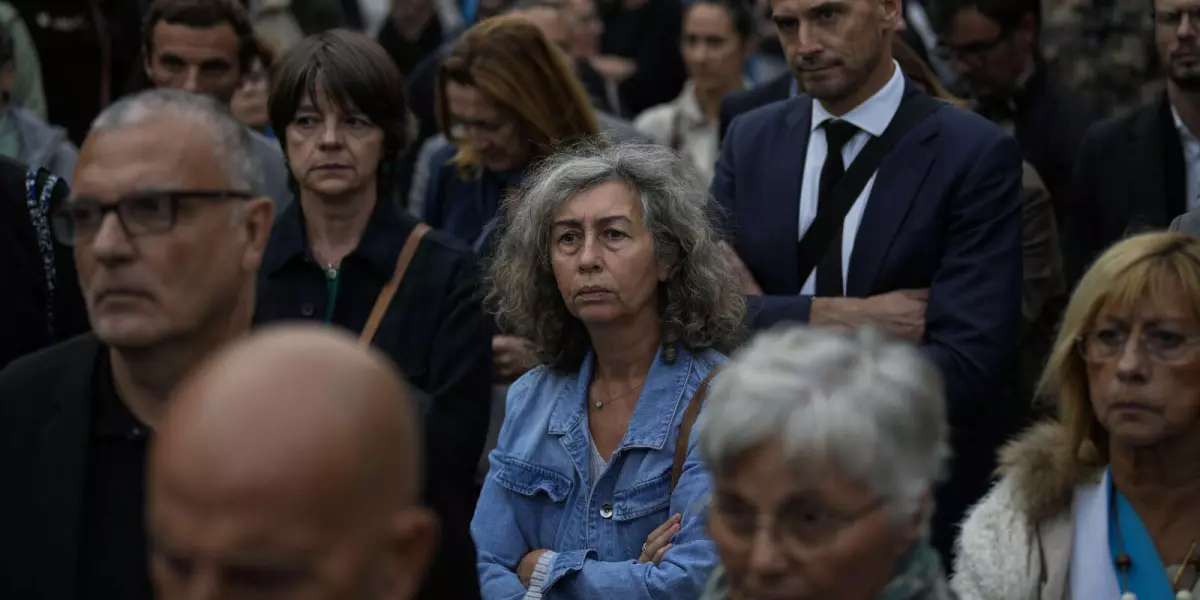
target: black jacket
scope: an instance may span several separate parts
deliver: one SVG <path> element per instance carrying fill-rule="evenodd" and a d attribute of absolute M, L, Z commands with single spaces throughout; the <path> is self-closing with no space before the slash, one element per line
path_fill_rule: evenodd
<path fill-rule="evenodd" d="M 0 598 L 28 600 L 73 600 L 77 593 L 84 493 L 92 407 L 93 373 L 97 355 L 103 348 L 94 336 L 87 334 L 15 361 L 0 373 L 0 471 L 3 475 L 4 492 L 0 494 L 0 567 Z"/>
<path fill-rule="evenodd" d="M 426 502 L 442 519 L 442 548 L 433 565 L 424 598 L 479 598 L 474 549 L 468 531 L 475 504 L 475 473 L 487 434 L 491 397 L 491 323 L 483 309 L 478 288 L 479 269 L 472 251 L 449 235 L 435 230 L 428 233 L 420 244 L 374 338 L 374 345 L 393 359 L 410 383 L 429 396 L 424 411 L 426 458 Z M 260 273 L 256 322 L 322 319 L 329 313 L 331 323 L 360 333 L 384 284 L 392 277 L 399 252 L 418 220 L 389 203 L 379 201 L 357 248 L 343 259 L 333 308 L 327 312 L 328 286 L 325 271 L 313 261 L 308 248 L 301 205 L 297 201 L 284 211 L 274 225 Z"/>
<path fill-rule="evenodd" d="M 761 85 L 727 95 L 721 102 L 719 110 L 719 135 L 722 140 L 730 124 L 735 117 L 766 104 L 787 99 L 790 95 L 793 79 L 793 75 L 789 72 Z"/>
<path fill-rule="evenodd" d="M 1037 170 L 1050 194 L 1058 223 L 1064 224 L 1073 218 L 1067 207 L 1072 170 L 1079 156 L 1081 142 L 1088 128 L 1099 119 L 1099 112 L 1090 102 L 1050 78 L 1041 63 L 1023 89 L 1014 96 L 1015 114 L 1010 116 L 1014 125 L 1013 133 L 1021 147 L 1025 159 Z M 1005 115 L 990 114 L 984 109 L 981 114 L 995 120 L 1003 119 Z"/>
<path fill-rule="evenodd" d="M 0 276 L 4 291 L 0 295 L 0 369 L 16 358 L 88 330 L 88 322 L 77 278 L 71 249 L 54 241 L 48 219 L 51 213 L 68 195 L 67 185 L 60 178 L 46 197 L 50 175 L 42 169 L 37 176 L 32 196 L 38 206 L 31 211 L 26 166 L 0 156 Z"/>
<path fill-rule="evenodd" d="M 1077 281 L 1092 261 L 1108 247 L 1128 235 L 1166 228 L 1174 218 L 1186 212 L 1186 175 L 1182 143 L 1175 127 L 1168 100 L 1164 92 L 1159 98 L 1128 113 L 1094 124 L 1084 136 L 1072 179 L 1068 210 L 1066 263 L 1069 282 Z"/>

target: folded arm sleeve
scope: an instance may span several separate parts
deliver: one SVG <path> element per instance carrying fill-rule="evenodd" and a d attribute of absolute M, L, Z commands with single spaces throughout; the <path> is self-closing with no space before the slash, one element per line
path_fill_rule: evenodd
<path fill-rule="evenodd" d="M 963 403 L 997 396 L 995 390 L 1004 386 L 1015 360 L 1021 320 L 1022 266 L 1022 225 L 1020 208 L 1022 189 L 1022 160 L 1015 140 L 1005 137 L 994 143 L 976 160 L 948 214 L 944 254 L 932 280 L 926 316 L 925 349 L 944 374 L 952 422 L 961 423 L 954 415 L 970 409 L 973 420 L 991 407 L 973 405 L 968 409 Z"/>

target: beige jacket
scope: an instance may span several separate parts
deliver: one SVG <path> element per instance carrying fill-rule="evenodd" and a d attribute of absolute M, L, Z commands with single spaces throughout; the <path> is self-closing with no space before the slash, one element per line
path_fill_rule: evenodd
<path fill-rule="evenodd" d="M 1000 471 L 1003 477 L 982 501 L 970 511 L 957 543 L 954 574 L 950 585 L 962 600 L 1068 600 L 1068 576 L 1073 537 L 1072 506 L 1075 486 L 1088 481 L 1098 481 L 1104 469 L 1099 463 L 1082 469 L 1072 461 L 1066 428 L 1056 423 L 1043 423 L 1031 429 L 1002 450 Z"/>
<path fill-rule="evenodd" d="M 1074 538 L 1073 504 L 1076 487 L 1081 484 L 1100 482 L 1105 468 L 1093 448 L 1085 448 L 1081 461 L 1073 461 L 1066 428 L 1056 422 L 1046 422 L 1035 426 L 1005 447 L 1001 453 L 1001 480 L 978 505 L 971 510 L 959 537 L 951 586 L 960 600 L 1075 600 L 1070 595 L 1069 574 Z M 1200 591 L 1199 584 L 1192 591 Z"/>

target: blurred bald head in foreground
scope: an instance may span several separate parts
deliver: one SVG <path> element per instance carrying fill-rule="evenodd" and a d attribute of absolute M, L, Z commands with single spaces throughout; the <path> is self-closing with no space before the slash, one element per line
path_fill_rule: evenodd
<path fill-rule="evenodd" d="M 418 505 L 421 458 L 416 419 L 405 384 L 387 359 L 356 345 L 353 339 L 324 327 L 293 326 L 265 329 L 219 353 L 177 388 L 150 451 L 147 518 L 152 544 L 152 575 L 160 600 L 199 600 L 276 598 L 326 600 L 406 600 L 416 595 L 436 544 L 436 519 Z"/>

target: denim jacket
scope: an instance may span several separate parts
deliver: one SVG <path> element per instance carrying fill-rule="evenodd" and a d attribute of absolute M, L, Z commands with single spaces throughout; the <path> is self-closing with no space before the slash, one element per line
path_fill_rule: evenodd
<path fill-rule="evenodd" d="M 681 348 L 674 364 L 665 363 L 660 350 L 648 374 L 625 437 L 610 458 L 607 469 L 592 484 L 591 467 L 592 445 L 586 411 L 588 389 L 594 366 L 594 355 L 589 352 L 578 373 L 562 374 L 541 366 L 526 374 L 511 386 L 503 425 L 471 527 L 478 551 L 478 571 L 484 600 L 555 598 L 588 600 L 693 599 L 700 597 L 718 560 L 714 546 L 705 534 L 705 512 L 712 481 L 698 454 L 697 435 L 691 435 L 684 470 L 673 494 L 670 485 L 675 446 L 683 414 L 701 380 L 727 358 L 712 350 L 693 355 Z M 683 521 L 660 565 L 636 561 L 650 532 L 678 512 Z M 520 561 L 530 550 L 551 549 L 540 563 L 533 590 L 526 591 L 515 572 Z"/>

